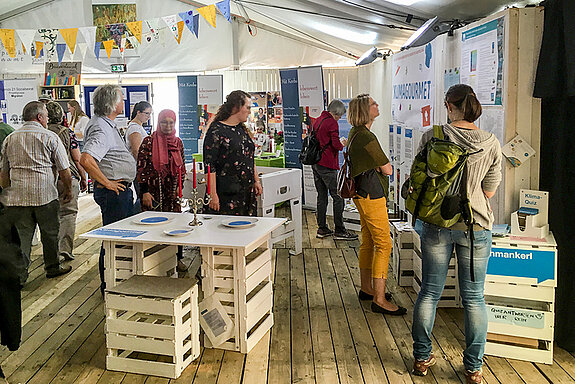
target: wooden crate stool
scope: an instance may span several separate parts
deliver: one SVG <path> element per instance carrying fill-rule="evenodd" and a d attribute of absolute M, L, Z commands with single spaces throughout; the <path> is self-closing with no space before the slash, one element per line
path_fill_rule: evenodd
<path fill-rule="evenodd" d="M 182 372 L 200 353 L 198 299 L 198 288 L 196 279 L 174 279 L 167 277 L 161 277 L 136 275 L 106 290 L 106 344 L 107 348 L 106 369 L 111 370 L 172 378 L 178 378 Z M 145 360 L 141 354 L 146 354 Z"/>

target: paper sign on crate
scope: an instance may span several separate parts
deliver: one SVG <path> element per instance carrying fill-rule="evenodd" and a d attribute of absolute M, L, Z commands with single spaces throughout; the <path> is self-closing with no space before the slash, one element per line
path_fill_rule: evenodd
<path fill-rule="evenodd" d="M 234 324 L 226 312 L 219 300 L 213 294 L 203 300 L 199 305 L 200 319 L 200 324 L 213 346 L 218 346 L 233 336 Z"/>
<path fill-rule="evenodd" d="M 545 328 L 545 313 L 541 311 L 537 311 L 522 309 L 504 307 L 489 305 L 488 308 L 488 321 L 493 322 L 512 325 L 541 329 Z"/>

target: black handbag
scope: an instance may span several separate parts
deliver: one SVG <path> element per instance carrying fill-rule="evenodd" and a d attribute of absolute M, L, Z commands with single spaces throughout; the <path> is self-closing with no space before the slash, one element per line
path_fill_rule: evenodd
<path fill-rule="evenodd" d="M 347 149 L 344 153 L 344 160 L 342 165 L 338 173 L 337 182 L 337 190 L 339 195 L 343 198 L 352 198 L 356 195 L 356 191 L 355 180 L 352 176 L 352 168 L 351 163 L 348 157 Z M 347 147 L 349 149 L 353 140 L 357 134 L 357 133 L 349 140 Z"/>
<path fill-rule="evenodd" d="M 331 143 L 331 139 L 325 146 L 321 147 L 319 141 L 316 136 L 316 130 L 312 128 L 310 133 L 305 137 L 302 143 L 302 148 L 299 157 L 300 163 L 306 165 L 314 165 L 318 163 L 321 159 L 323 153 L 327 147 Z M 317 128 L 318 132 L 321 125 L 327 118 L 326 116 L 320 123 Z"/>

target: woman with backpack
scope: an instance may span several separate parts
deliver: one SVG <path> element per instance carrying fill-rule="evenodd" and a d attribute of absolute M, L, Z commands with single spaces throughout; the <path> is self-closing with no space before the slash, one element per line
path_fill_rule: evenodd
<path fill-rule="evenodd" d="M 348 136 L 348 154 L 357 192 L 353 199 L 360 215 L 362 239 L 359 251 L 359 264 L 361 281 L 360 300 L 372 300 L 371 308 L 373 312 L 391 315 L 404 315 L 408 310 L 389 302 L 391 295 L 385 293 L 389 259 L 392 247 L 387 210 L 387 199 L 389 187 L 388 175 L 392 175 L 392 167 L 387 157 L 383 151 L 375 135 L 370 130 L 374 120 L 379 114 L 378 104 L 367 94 L 362 94 L 350 101 L 348 112 L 348 121 L 353 126 Z"/>
<path fill-rule="evenodd" d="M 432 351 L 431 335 L 435 318 L 437 304 L 444 288 L 450 260 L 455 249 L 457 259 L 459 286 L 465 313 L 465 333 L 466 347 L 463 355 L 466 383 L 482 383 L 482 362 L 487 332 L 487 312 L 484 299 L 484 283 L 491 246 L 491 232 L 494 216 L 488 200 L 494 195 L 501 180 L 501 150 L 499 141 L 493 134 L 479 129 L 474 123 L 481 114 L 482 108 L 472 88 L 462 83 L 449 88 L 445 100 L 449 121 L 442 128 L 444 138 L 464 148 L 470 154 L 467 160 L 466 185 L 473 217 L 473 234 L 468 230 L 468 226 L 462 220 L 447 228 L 421 221 L 422 227 L 418 230 L 421 240 L 422 264 L 422 285 L 414 307 L 412 328 L 414 364 L 413 371 L 414 375 L 424 376 L 436 361 Z M 434 136 L 433 128 L 424 134 L 419 145 L 418 154 Z"/>

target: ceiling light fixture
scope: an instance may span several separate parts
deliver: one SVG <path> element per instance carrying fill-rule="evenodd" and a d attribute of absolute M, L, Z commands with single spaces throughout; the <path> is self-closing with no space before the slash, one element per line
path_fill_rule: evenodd
<path fill-rule="evenodd" d="M 406 42 L 401 48 L 403 50 L 413 47 L 421 46 L 426 44 L 431 41 L 440 34 L 450 31 L 452 32 L 454 28 L 452 27 L 453 23 L 443 22 L 439 20 L 438 16 L 433 18 L 426 21 Z"/>
<path fill-rule="evenodd" d="M 394 52 L 390 49 L 385 49 L 381 53 L 376 47 L 372 47 L 361 56 L 355 63 L 356 66 L 366 65 L 371 63 L 380 57 L 384 60 Z"/>

